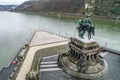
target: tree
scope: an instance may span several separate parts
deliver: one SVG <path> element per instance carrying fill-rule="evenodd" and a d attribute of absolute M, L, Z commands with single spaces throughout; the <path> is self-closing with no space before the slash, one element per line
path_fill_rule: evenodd
<path fill-rule="evenodd" d="M 112 9 L 111 10 L 111 15 L 118 16 L 116 15 L 120 15 L 120 1 L 118 0 L 116 0 L 113 5 Z"/>

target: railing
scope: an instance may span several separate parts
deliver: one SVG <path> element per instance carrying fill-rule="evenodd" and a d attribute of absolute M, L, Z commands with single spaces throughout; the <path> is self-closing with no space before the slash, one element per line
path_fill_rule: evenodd
<path fill-rule="evenodd" d="M 9 80 L 15 80 L 21 67 L 23 63 L 23 61 L 26 56 L 27 52 L 29 48 L 30 47 L 25 47 L 23 56 L 22 57 L 24 58 L 19 61 L 18 62 L 14 69 L 11 73 L 8 79 Z M 22 51 L 18 54 L 20 55 Z"/>
<path fill-rule="evenodd" d="M 120 51 L 119 51 L 112 49 L 105 47 L 101 47 L 104 49 L 109 52 L 120 56 Z"/>
<path fill-rule="evenodd" d="M 41 29 L 37 30 L 39 31 L 46 32 L 52 35 L 54 35 L 62 37 L 67 39 L 71 39 L 69 38 L 72 37 L 67 35 L 69 34 L 65 33 L 65 35 L 61 34 L 59 30 L 59 33 L 56 33 L 49 31 Z"/>
<path fill-rule="evenodd" d="M 68 35 L 70 36 L 68 36 L 66 32 L 65 34 L 67 35 L 63 35 L 59 33 L 61 32 L 57 33 L 56 33 L 42 29 L 37 30 L 40 31 L 41 31 L 49 33 L 55 35 L 65 38 L 70 40 L 70 37 L 74 37 L 73 38 L 77 37 L 74 33 L 73 36 Z M 120 51 L 115 50 L 107 47 L 108 46 L 102 46 L 102 48 L 110 52 L 110 53 L 114 53 L 115 54 L 120 55 Z"/>

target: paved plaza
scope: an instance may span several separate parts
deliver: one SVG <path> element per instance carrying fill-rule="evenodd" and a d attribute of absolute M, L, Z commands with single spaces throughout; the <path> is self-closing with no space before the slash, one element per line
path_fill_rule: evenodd
<path fill-rule="evenodd" d="M 62 37 L 55 35 L 50 34 L 46 32 L 41 32 L 37 31 L 33 37 L 30 44 L 30 48 L 25 59 L 21 68 L 16 79 L 17 80 L 25 80 L 26 75 L 30 70 L 34 56 L 35 54 L 38 50 L 51 47 L 63 45 L 68 43 L 68 40 Z"/>
<path fill-rule="evenodd" d="M 54 55 L 52 56 L 43 58 L 41 63 L 40 66 L 40 71 L 39 69 L 40 74 L 39 75 L 40 79 L 38 80 L 83 80 L 85 79 L 81 79 L 73 77 L 66 73 L 59 67 L 57 62 L 58 56 L 59 55 Z M 120 66 L 119 61 L 120 63 L 120 56 L 114 54 L 108 53 L 104 55 L 103 55 L 105 59 L 108 63 L 109 67 L 108 71 L 105 75 L 98 79 L 94 79 L 97 80 L 120 80 L 120 72 L 119 74 L 120 70 Z"/>

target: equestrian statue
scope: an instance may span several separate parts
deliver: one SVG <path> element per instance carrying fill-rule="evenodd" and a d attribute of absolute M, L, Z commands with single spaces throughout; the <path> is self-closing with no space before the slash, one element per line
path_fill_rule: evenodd
<path fill-rule="evenodd" d="M 95 28 L 93 24 L 92 26 L 92 23 L 89 17 L 91 16 L 88 14 L 87 15 L 86 13 L 85 18 L 84 20 L 79 20 L 79 26 L 75 29 L 78 29 L 79 36 L 78 34 L 79 37 L 84 39 L 84 37 L 83 37 L 86 31 L 88 32 L 88 36 L 89 40 L 91 39 L 91 35 L 95 36 L 93 35 L 95 35 L 94 32 Z"/>

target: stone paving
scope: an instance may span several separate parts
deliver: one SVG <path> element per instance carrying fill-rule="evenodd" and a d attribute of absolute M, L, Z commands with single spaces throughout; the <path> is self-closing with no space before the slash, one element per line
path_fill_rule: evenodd
<path fill-rule="evenodd" d="M 85 79 L 81 79 L 73 77 L 66 73 L 60 68 L 58 68 L 60 67 L 53 64 L 57 64 L 58 55 L 53 55 L 55 56 L 47 57 L 43 58 L 40 66 L 40 71 L 39 69 L 40 73 L 39 75 L 40 79 L 38 80 L 83 80 Z M 120 63 L 119 65 L 120 60 L 120 56 L 114 54 L 108 53 L 105 55 L 104 56 L 105 58 L 108 63 L 109 67 L 108 71 L 105 75 L 98 79 L 93 79 L 96 80 L 120 80 Z M 49 65 L 53 65 L 54 66 L 49 66 Z"/>
<path fill-rule="evenodd" d="M 69 39 L 66 39 L 63 37 L 58 36 L 58 35 L 47 33 L 48 32 L 37 31 L 34 36 L 32 40 L 31 41 L 30 46 L 39 46 L 40 45 L 52 43 L 64 41 Z"/>
<path fill-rule="evenodd" d="M 30 48 L 25 59 L 21 68 L 16 79 L 17 80 L 25 80 L 26 75 L 30 70 L 34 56 L 37 51 L 41 49 L 48 48 L 50 47 L 63 45 L 68 43 L 68 40 L 59 36 L 55 35 L 51 35 L 51 34 L 45 32 L 41 32 L 37 31 L 33 37 L 30 44 Z"/>

